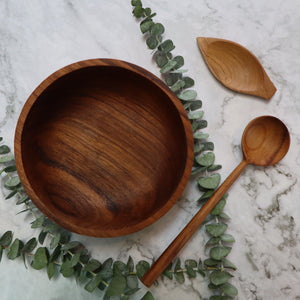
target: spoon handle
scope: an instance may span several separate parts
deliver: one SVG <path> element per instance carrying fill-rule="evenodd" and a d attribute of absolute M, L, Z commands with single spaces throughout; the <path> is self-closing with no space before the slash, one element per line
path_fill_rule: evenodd
<path fill-rule="evenodd" d="M 169 246 L 155 262 L 151 267 L 144 275 L 140 280 L 148 287 L 150 287 L 158 277 L 167 267 L 176 256 L 186 243 L 190 239 L 194 233 L 202 223 L 222 197 L 239 176 L 243 170 L 249 163 L 244 159 L 232 172 L 225 180 L 216 191 L 213 195 L 202 207 L 176 238 L 173 241 Z"/>

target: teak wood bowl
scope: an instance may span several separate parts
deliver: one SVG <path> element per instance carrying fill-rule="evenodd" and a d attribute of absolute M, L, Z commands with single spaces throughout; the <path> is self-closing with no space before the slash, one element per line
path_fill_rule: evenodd
<path fill-rule="evenodd" d="M 18 173 L 26 192 L 37 207 L 47 216 L 55 222 L 68 230 L 81 234 L 100 237 L 113 237 L 133 233 L 153 223 L 165 214 L 179 198 L 188 180 L 193 162 L 193 139 L 192 130 L 184 108 L 173 92 L 159 79 L 147 71 L 135 65 L 123 61 L 108 59 L 92 59 L 75 63 L 58 70 L 39 85 L 26 102 L 18 120 L 15 136 L 15 156 Z"/>

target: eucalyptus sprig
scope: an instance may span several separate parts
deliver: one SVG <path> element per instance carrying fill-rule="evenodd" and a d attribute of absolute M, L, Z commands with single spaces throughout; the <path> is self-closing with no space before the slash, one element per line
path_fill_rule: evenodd
<path fill-rule="evenodd" d="M 142 4 L 141 0 L 132 0 L 133 14 L 140 22 L 140 29 L 145 38 L 147 46 L 151 49 L 155 60 L 164 81 L 177 96 L 185 108 L 192 127 L 194 140 L 194 165 L 192 171 L 192 176 L 196 176 L 199 189 L 203 193 L 199 199 L 199 203 L 207 201 L 213 195 L 221 180 L 221 174 L 214 172 L 221 168 L 221 165 L 215 164 L 214 144 L 206 139 L 210 136 L 202 130 L 207 127 L 207 121 L 203 119 L 202 101 L 197 99 L 197 92 L 190 88 L 195 85 L 192 78 L 182 75 L 188 71 L 182 68 L 184 64 L 184 60 L 182 56 L 173 56 L 172 52 L 175 48 L 173 41 L 169 39 L 164 40 L 163 36 L 165 29 L 161 23 L 154 22 L 153 18 L 156 14 L 151 12 L 151 8 L 144 8 Z M 209 254 L 209 258 L 204 261 L 204 266 L 201 266 L 200 272 L 206 269 L 209 273 L 209 287 L 213 290 L 215 295 L 210 297 L 211 300 L 226 299 L 232 298 L 238 294 L 237 289 L 227 281 L 233 276 L 227 271 L 230 269 L 234 270 L 237 268 L 230 262 L 226 258 L 232 250 L 229 246 L 235 241 L 232 235 L 225 233 L 227 226 L 225 222 L 229 218 L 223 211 L 226 201 L 224 196 L 210 214 L 209 224 L 206 225 L 206 230 L 210 238 L 206 245 L 210 249 Z M 192 260 L 188 260 L 190 264 L 186 264 L 189 277 L 194 277 L 194 269 L 198 263 Z M 170 270 L 166 270 L 164 274 L 169 274 L 169 278 L 171 278 Z M 178 281 L 183 283 L 184 277 L 180 276 Z M 175 265 L 175 271 L 181 267 Z"/>

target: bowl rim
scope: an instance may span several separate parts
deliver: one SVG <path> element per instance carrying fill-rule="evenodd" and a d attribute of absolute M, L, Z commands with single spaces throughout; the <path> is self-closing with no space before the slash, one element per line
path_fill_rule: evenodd
<path fill-rule="evenodd" d="M 26 193 L 39 210 L 50 219 L 62 227 L 73 232 L 89 236 L 102 237 L 113 237 L 122 236 L 136 232 L 152 224 L 166 214 L 177 201 L 181 195 L 189 179 L 193 164 L 194 156 L 194 142 L 192 128 L 186 111 L 178 98 L 163 81 L 150 72 L 139 66 L 122 60 L 106 58 L 98 58 L 79 61 L 68 65 L 57 70 L 40 83 L 27 99 L 19 116 L 15 132 L 14 145 L 15 159 L 18 175 Z M 186 153 L 184 165 L 184 169 L 178 184 L 174 189 L 173 192 L 164 205 L 153 214 L 143 220 L 129 227 L 125 226 L 122 228 L 105 230 L 105 234 L 100 234 L 99 230 L 89 230 L 67 222 L 56 217 L 54 213 L 48 209 L 44 202 L 38 196 L 32 186 L 24 168 L 22 150 L 22 140 L 23 130 L 29 113 L 32 107 L 42 93 L 58 79 L 66 75 L 78 70 L 91 67 L 119 67 L 133 72 L 149 80 L 153 83 L 165 94 L 175 107 L 181 121 L 185 135 L 186 145 Z"/>

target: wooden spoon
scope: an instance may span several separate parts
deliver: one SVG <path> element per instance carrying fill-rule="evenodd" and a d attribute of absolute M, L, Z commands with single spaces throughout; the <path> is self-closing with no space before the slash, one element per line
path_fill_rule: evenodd
<path fill-rule="evenodd" d="M 213 74 L 222 84 L 231 89 L 238 92 L 258 96 L 269 100 L 273 96 L 276 91 L 276 88 L 266 73 L 263 67 L 258 60 L 249 50 L 237 43 L 228 40 L 213 38 L 198 37 L 197 40 L 198 45 L 209 68 Z"/>
<path fill-rule="evenodd" d="M 288 130 L 284 124 L 278 119 L 272 116 L 261 116 L 251 121 L 245 129 L 242 138 L 242 145 L 244 156 L 241 162 L 227 178 L 208 201 L 198 212 L 188 224 L 174 240 L 158 259 L 144 275 L 141 280 L 147 287 L 150 287 L 158 277 L 166 268 L 186 243 L 226 192 L 248 164 L 252 164 L 262 166 L 269 166 L 274 164 L 281 160 L 286 154 L 289 148 L 290 142 L 290 138 Z"/>

